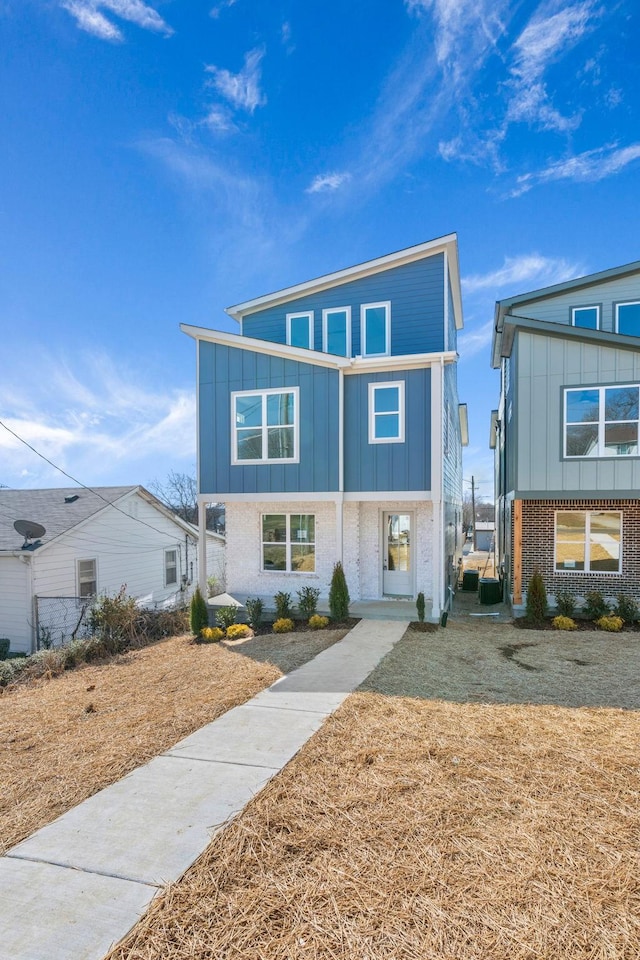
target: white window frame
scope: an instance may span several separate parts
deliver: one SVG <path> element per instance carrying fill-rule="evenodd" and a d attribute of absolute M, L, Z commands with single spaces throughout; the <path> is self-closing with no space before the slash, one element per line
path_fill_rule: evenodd
<path fill-rule="evenodd" d="M 360 318 L 362 349 L 362 357 L 389 356 L 391 351 L 391 301 L 383 301 L 381 302 L 365 303 L 361 304 L 360 311 Z M 371 353 L 367 351 L 367 331 L 366 316 L 367 310 L 376 308 L 385 308 L 385 332 L 386 348 L 385 352 Z"/>
<path fill-rule="evenodd" d="M 264 390 L 231 391 L 231 465 L 290 464 L 299 462 L 300 444 L 299 440 L 300 420 L 300 413 L 299 386 L 272 388 Z M 294 395 L 294 423 L 286 426 L 293 427 L 294 443 L 294 455 L 289 458 L 274 458 L 264 457 L 260 459 L 238 459 L 237 454 L 237 436 L 238 426 L 236 422 L 236 398 L 244 396 L 260 396 L 262 400 L 262 450 L 268 452 L 268 428 L 266 414 L 267 396 L 290 393 Z"/>
<path fill-rule="evenodd" d="M 615 303 L 615 332 L 619 334 L 619 308 L 627 306 L 635 306 L 640 305 L 640 300 L 634 300 L 630 301 L 623 301 Z M 631 334 L 623 334 L 629 336 L 634 336 Z"/>
<path fill-rule="evenodd" d="M 274 511 L 262 513 L 260 517 L 260 571 L 263 573 L 292 576 L 315 577 L 317 565 L 317 514 L 292 511 Z M 314 518 L 314 539 L 312 543 L 307 541 L 298 541 L 302 544 L 314 547 L 314 571 L 300 571 L 292 569 L 291 556 L 291 548 L 294 543 L 291 538 L 291 516 L 305 516 Z M 264 516 L 285 516 L 286 528 L 286 536 L 285 541 L 277 541 L 273 542 L 264 540 Z M 285 570 L 275 570 L 264 566 L 264 545 L 285 546 L 286 560 Z"/>
<path fill-rule="evenodd" d="M 346 317 L 346 353 L 344 354 L 347 358 L 351 356 L 351 306 L 344 306 L 340 307 L 326 308 L 322 310 L 322 336 L 323 352 L 328 353 L 328 318 L 330 314 L 337 313 L 345 313 Z"/>
<path fill-rule="evenodd" d="M 286 343 L 291 346 L 291 329 L 293 320 L 303 318 L 307 318 L 308 330 L 307 347 L 298 349 L 313 349 L 314 343 L 314 332 L 313 328 L 314 322 L 314 311 L 301 311 L 303 312 L 286 313 Z"/>
<path fill-rule="evenodd" d="M 571 308 L 571 323 L 573 327 L 576 327 L 575 316 L 576 312 L 583 310 L 596 310 L 596 315 L 597 321 L 595 330 L 601 330 L 601 311 L 600 304 L 586 304 L 584 305 L 576 306 Z M 591 328 L 586 328 L 578 327 L 578 329 L 589 329 Z"/>
<path fill-rule="evenodd" d="M 622 459 L 629 459 L 640 456 L 640 420 L 620 421 L 606 421 L 604 416 L 605 412 L 605 393 L 606 389 L 627 388 L 633 388 L 638 389 L 640 402 L 640 383 L 611 383 L 603 385 L 585 385 L 564 388 L 563 407 L 563 457 L 568 460 L 579 460 L 590 461 L 607 458 Z M 568 422 L 567 413 L 568 397 L 571 392 L 577 392 L 587 390 L 598 391 L 599 396 L 598 405 L 598 420 L 589 422 L 598 426 L 598 452 L 594 456 L 582 455 L 572 455 L 567 453 L 567 427 L 579 425 Z M 618 454 L 605 447 L 605 427 L 607 423 L 623 423 L 621 422 L 638 423 L 638 454 Z"/>
<path fill-rule="evenodd" d="M 89 599 L 92 597 L 97 596 L 98 590 L 98 563 L 97 558 L 93 557 L 87 558 L 78 558 L 76 561 L 77 596 L 82 599 Z M 94 567 L 94 577 L 90 580 L 86 578 L 82 579 L 80 572 L 80 563 L 93 563 Z M 81 587 L 83 583 L 95 583 L 95 590 L 89 594 L 82 594 Z"/>
<path fill-rule="evenodd" d="M 623 511 L 615 510 L 584 510 L 568 508 L 554 511 L 554 573 L 561 575 L 567 574 L 574 575 L 581 575 L 590 574 L 600 576 L 619 576 L 622 572 L 623 546 Z M 591 515 L 603 513 L 618 514 L 620 521 L 620 533 L 618 567 L 617 571 L 592 570 L 590 565 L 591 527 Z M 585 513 L 585 565 L 583 570 L 572 568 L 558 568 L 557 547 L 558 543 L 557 534 L 557 518 L 559 513 Z"/>
<path fill-rule="evenodd" d="M 164 554 L 164 584 L 165 588 L 179 585 L 179 551 L 177 547 L 173 547 L 165 549 Z M 175 569 L 175 580 L 169 581 L 168 576 L 169 569 Z M 171 564 L 168 563 L 168 554 L 175 554 L 175 561 Z"/>
<path fill-rule="evenodd" d="M 369 444 L 405 443 L 405 380 L 400 381 L 373 381 L 368 383 L 368 422 Z M 375 413 L 375 394 L 378 389 L 398 388 L 398 402 L 399 406 L 397 411 L 389 411 L 382 413 Z M 375 437 L 375 419 L 397 412 L 399 421 L 399 435 L 395 437 Z"/>

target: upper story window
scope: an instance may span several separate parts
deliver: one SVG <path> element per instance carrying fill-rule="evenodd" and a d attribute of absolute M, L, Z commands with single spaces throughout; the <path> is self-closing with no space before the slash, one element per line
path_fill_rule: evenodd
<path fill-rule="evenodd" d="M 555 515 L 555 571 L 572 571 L 619 573 L 621 560 L 622 514 L 618 511 L 558 511 Z"/>
<path fill-rule="evenodd" d="M 290 345 L 306 349 L 313 349 L 314 342 L 313 333 L 313 312 L 303 312 L 286 314 L 286 342 Z"/>
<path fill-rule="evenodd" d="M 632 301 L 624 303 L 617 303 L 615 306 L 615 329 L 617 333 L 631 336 L 640 337 L 640 301 Z"/>
<path fill-rule="evenodd" d="M 591 329 L 600 329 L 600 309 L 599 305 L 590 305 L 586 306 L 572 308 L 571 315 L 571 321 L 573 326 Z"/>
<path fill-rule="evenodd" d="M 369 443 L 394 443 L 404 442 L 405 423 L 404 400 L 404 381 L 369 384 Z"/>
<path fill-rule="evenodd" d="M 638 455 L 639 385 L 617 385 L 615 386 L 566 389 L 564 398 L 565 418 L 564 456 L 569 458 L 576 457 L 611 457 Z"/>
<path fill-rule="evenodd" d="M 178 554 L 177 549 L 170 549 L 164 551 L 165 588 L 177 584 L 178 582 L 178 563 L 177 565 Z"/>
<path fill-rule="evenodd" d="M 324 309 L 322 313 L 323 327 L 323 352 L 341 356 L 351 356 L 351 307 Z"/>
<path fill-rule="evenodd" d="M 279 571 L 293 573 L 313 573 L 315 569 L 315 516 L 294 514 L 264 514 L 262 518 L 262 570 L 267 571 Z"/>
<path fill-rule="evenodd" d="M 77 560 L 77 572 L 78 594 L 79 598 L 89 598 L 97 595 L 97 559 Z"/>
<path fill-rule="evenodd" d="M 390 341 L 391 305 L 389 301 L 361 305 L 361 322 L 362 356 L 384 356 L 390 354 Z"/>
<path fill-rule="evenodd" d="M 299 387 L 286 389 L 234 392 L 231 396 L 232 418 L 232 463 L 239 463 L 298 462 L 299 437 Z"/>

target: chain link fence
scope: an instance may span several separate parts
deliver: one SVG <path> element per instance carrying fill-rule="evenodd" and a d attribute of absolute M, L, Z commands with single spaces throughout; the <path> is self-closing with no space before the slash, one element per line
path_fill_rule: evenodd
<path fill-rule="evenodd" d="M 60 647 L 74 640 L 91 636 L 90 616 L 96 598 L 62 597 L 45 597 L 37 596 L 35 600 L 36 628 L 36 650 Z"/>

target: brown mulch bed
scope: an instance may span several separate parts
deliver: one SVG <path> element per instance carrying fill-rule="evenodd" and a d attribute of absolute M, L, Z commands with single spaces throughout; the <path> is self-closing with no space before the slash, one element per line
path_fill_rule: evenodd
<path fill-rule="evenodd" d="M 110 960 L 183 960 L 194 958 L 282 960 L 441 960 L 535 960 L 560 957 L 576 960 L 637 960 L 640 940 L 640 896 L 638 846 L 640 822 L 639 712 L 612 707 L 578 708 L 547 702 L 559 695 L 554 661 L 571 654 L 577 637 L 560 638 L 570 646 L 552 651 L 549 635 L 539 634 L 535 642 L 548 645 L 535 662 L 545 663 L 551 690 L 537 689 L 538 703 L 519 702 L 521 666 L 499 652 L 518 638 L 512 625 L 455 623 L 433 635 L 411 630 L 367 680 L 366 689 L 353 694 L 293 760 L 213 843 L 184 878 L 156 900 L 146 917 L 110 956 Z M 494 681 L 502 685 L 506 704 L 455 702 L 450 695 L 472 688 L 474 672 L 488 694 Z M 619 683 L 626 677 L 628 648 L 599 655 L 614 661 Z M 451 686 L 447 686 L 444 652 L 447 648 Z M 594 634 L 581 638 L 595 650 Z"/>
<path fill-rule="evenodd" d="M 84 665 L 53 679 L 40 679 L 5 689 L 0 701 L 0 853 L 72 807 L 175 744 L 178 740 L 248 699 L 344 636 L 345 629 L 265 637 L 229 649 L 223 644 L 195 645 L 188 636 L 177 637 L 125 654 L 101 664 Z"/>

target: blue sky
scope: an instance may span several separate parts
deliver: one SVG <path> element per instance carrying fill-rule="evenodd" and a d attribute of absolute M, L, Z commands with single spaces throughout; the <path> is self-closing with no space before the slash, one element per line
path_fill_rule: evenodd
<path fill-rule="evenodd" d="M 475 474 L 482 496 L 491 497 L 489 415 L 499 389 L 488 359 L 494 300 L 640 258 L 638 227 L 640 187 L 640 59 L 637 52 L 640 12 L 633 2 L 508 3 L 503 0 L 277 0 L 0 0 L 0 84 L 4 132 L 0 164 L 0 419 L 60 466 L 88 485 L 149 482 L 195 466 L 194 344 L 177 329 L 180 322 L 233 330 L 225 306 L 454 231 L 458 232 L 465 316 L 459 371 L 460 399 L 469 403 L 471 443 L 465 455 L 465 478 Z M 21 487 L 63 485 L 68 481 L 0 428 L 0 483 Z"/>

